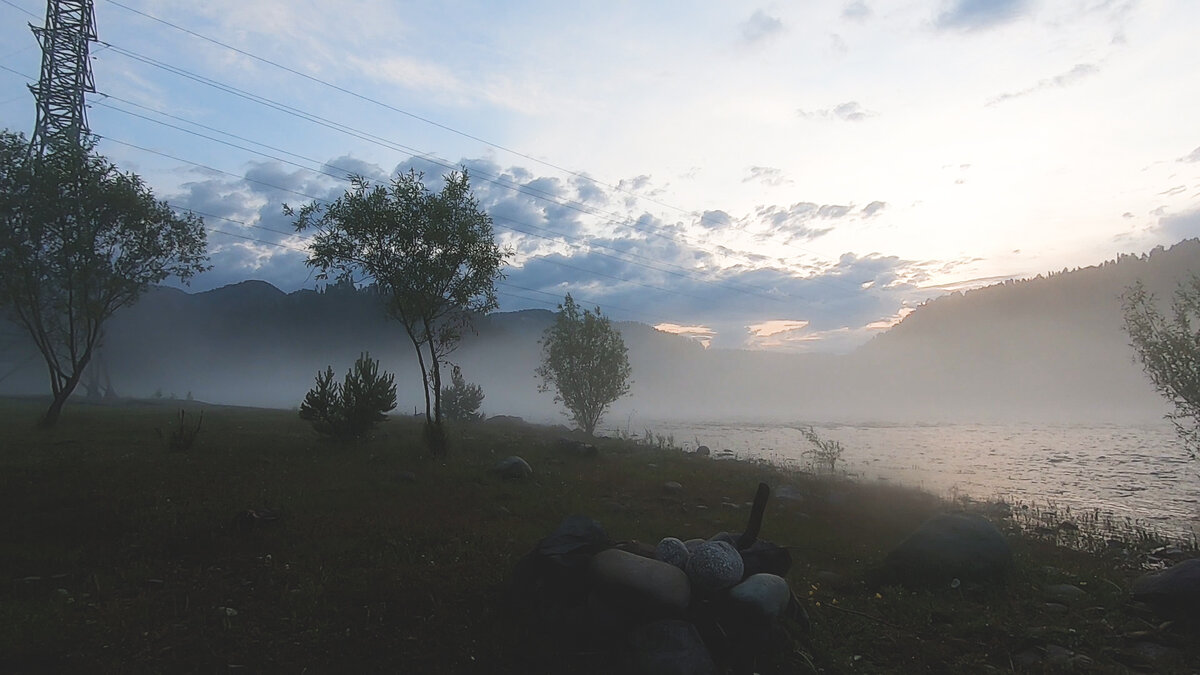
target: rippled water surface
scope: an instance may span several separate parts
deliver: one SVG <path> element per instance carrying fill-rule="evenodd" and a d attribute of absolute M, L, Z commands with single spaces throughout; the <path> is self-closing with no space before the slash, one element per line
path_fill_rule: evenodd
<path fill-rule="evenodd" d="M 964 494 L 979 499 L 1000 497 L 1025 503 L 1052 504 L 1077 510 L 1098 509 L 1119 519 L 1132 518 L 1169 534 L 1184 535 L 1200 531 L 1200 462 L 1190 460 L 1169 423 L 1145 426 L 969 424 L 911 425 L 862 424 L 815 427 L 820 437 L 841 441 L 846 448 L 840 468 L 865 480 L 886 480 L 921 487 L 940 495 Z M 644 425 L 657 434 L 672 435 L 676 444 L 693 450 L 699 442 L 715 451 L 726 449 L 745 457 L 762 457 L 784 466 L 805 467 L 810 459 L 802 454 L 811 447 L 796 428 L 777 424 L 656 422 Z"/>

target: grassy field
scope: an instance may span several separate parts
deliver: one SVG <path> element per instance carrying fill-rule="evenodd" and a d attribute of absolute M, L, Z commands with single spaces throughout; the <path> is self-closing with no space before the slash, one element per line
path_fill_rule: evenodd
<path fill-rule="evenodd" d="M 1003 586 L 912 591 L 897 587 L 869 588 L 862 576 L 928 515 L 960 507 L 910 489 L 791 474 L 754 462 L 706 459 L 604 438 L 596 458 L 560 454 L 553 443 L 564 431 L 513 423 L 487 423 L 452 430 L 452 451 L 443 461 L 425 457 L 417 421 L 393 418 L 368 442 L 346 445 L 321 440 L 292 412 L 160 401 L 114 407 L 71 405 L 53 432 L 33 429 L 44 402 L 3 398 L 0 411 L 0 672 L 281 672 L 524 673 L 601 671 L 603 658 L 557 653 L 512 614 L 505 600 L 505 582 L 519 558 L 570 513 L 596 517 L 614 539 L 656 543 L 661 536 L 698 537 L 743 529 L 758 481 L 803 497 L 770 500 L 761 537 L 790 547 L 795 563 L 789 581 L 806 602 L 813 629 L 778 659 L 777 672 L 803 672 L 811 664 L 823 672 L 1012 672 L 1200 669 L 1200 650 L 1192 628 L 1163 622 L 1128 600 L 1127 587 L 1153 549 L 1160 558 L 1189 554 L 1161 548 L 1161 542 L 1134 536 L 1085 553 L 1062 544 L 1079 535 L 1075 524 L 1023 525 L 994 504 L 985 508 L 1013 543 L 1017 569 Z M 204 412 L 203 428 L 192 450 L 172 453 L 163 439 L 177 425 L 179 408 Z M 523 456 L 536 471 L 529 481 L 505 481 L 488 471 L 499 457 Z M 1085 600 L 1068 606 L 1047 603 L 1046 584 L 1070 583 L 1087 592 Z M 236 517 L 249 509 L 277 511 L 279 520 L 239 528 Z M 664 491 L 665 480 L 683 484 L 679 492 Z"/>

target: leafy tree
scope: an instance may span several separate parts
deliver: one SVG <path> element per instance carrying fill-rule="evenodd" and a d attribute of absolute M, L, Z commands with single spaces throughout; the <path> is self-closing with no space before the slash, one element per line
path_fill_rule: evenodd
<path fill-rule="evenodd" d="M 1154 297 L 1139 280 L 1122 295 L 1125 330 L 1131 338 L 1131 344 L 1157 391 L 1171 403 L 1174 409 L 1167 416 L 1173 423 L 1180 438 L 1184 440 L 1189 452 L 1194 458 L 1200 446 L 1200 326 L 1196 323 L 1200 316 L 1200 277 L 1194 276 L 1177 288 L 1169 316 L 1164 316 L 1159 310 Z"/>
<path fill-rule="evenodd" d="M 414 171 L 397 176 L 389 185 L 372 185 L 362 176 L 351 176 L 351 189 L 330 205 L 311 203 L 296 211 L 285 205 L 285 213 L 295 217 L 296 231 L 315 230 L 307 265 L 321 269 L 318 278 L 327 279 L 332 271 L 340 279 L 372 281 L 385 296 L 388 312 L 402 324 L 416 351 L 424 388 L 427 443 L 436 455 L 446 451 L 441 402 L 442 382 L 441 367 L 460 340 L 463 330 L 469 327 L 472 314 L 487 312 L 497 307 L 494 284 L 507 253 L 494 242 L 491 217 L 482 211 L 471 192 L 466 170 L 447 174 L 441 193 L 432 193 L 424 184 L 423 175 Z"/>
<path fill-rule="evenodd" d="M 91 140 L 83 147 L 53 147 L 43 158 L 32 154 L 24 136 L 0 131 L 0 305 L 31 335 L 48 369 L 53 401 L 39 424 L 52 428 L 99 346 L 104 324 L 118 308 L 134 303 L 149 286 L 172 276 L 184 281 L 206 269 L 206 239 L 202 221 L 192 214 L 177 215 L 166 202 L 158 202 L 136 174 L 122 172 L 95 151 Z"/>
<path fill-rule="evenodd" d="M 338 438 L 357 438 L 363 436 L 378 423 L 387 419 L 386 413 L 396 408 L 396 388 L 393 375 L 386 372 L 380 373 L 378 360 L 372 360 L 365 351 L 358 359 L 341 384 L 333 382 L 333 369 L 329 367 L 317 375 L 315 387 L 308 392 L 300 407 L 299 416 L 311 422 L 317 432 Z"/>
<path fill-rule="evenodd" d="M 539 391 L 556 390 L 555 401 L 564 403 L 572 420 L 589 435 L 593 434 L 596 426 L 608 407 L 629 391 L 631 370 L 624 341 L 619 333 L 597 307 L 594 312 L 585 309 L 581 311 L 568 293 L 553 325 L 546 330 L 542 339 L 543 361 L 536 371 L 541 380 Z"/>
<path fill-rule="evenodd" d="M 451 385 L 443 389 L 441 400 L 443 405 L 445 418 L 457 422 L 474 421 L 480 419 L 483 414 L 479 412 L 484 396 L 481 387 L 476 384 L 466 382 L 458 366 L 454 366 L 452 370 Z"/>

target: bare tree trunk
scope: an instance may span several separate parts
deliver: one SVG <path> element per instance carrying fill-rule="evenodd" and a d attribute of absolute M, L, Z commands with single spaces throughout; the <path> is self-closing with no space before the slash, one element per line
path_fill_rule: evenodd
<path fill-rule="evenodd" d="M 59 387 L 55 387 L 52 403 L 38 424 L 38 428 L 50 429 L 55 427 L 60 417 L 63 408 L 76 387 L 80 379 L 78 374 L 75 374 L 70 377 Z"/>

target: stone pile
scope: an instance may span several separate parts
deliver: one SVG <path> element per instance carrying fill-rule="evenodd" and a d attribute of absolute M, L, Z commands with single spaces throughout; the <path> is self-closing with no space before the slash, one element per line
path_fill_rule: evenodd
<path fill-rule="evenodd" d="M 748 530 L 741 534 L 719 533 L 707 539 L 662 538 L 654 548 L 633 543 L 613 544 L 598 522 L 583 516 L 570 516 L 519 563 L 514 574 L 513 601 L 531 617 L 535 635 L 546 641 L 546 647 L 561 654 L 606 654 L 617 672 L 668 674 L 687 673 L 750 672 L 774 651 L 788 646 L 782 623 L 797 620 L 805 630 L 808 622 L 786 579 L 792 561 L 787 549 L 756 538 L 768 492 L 761 484 Z"/>

